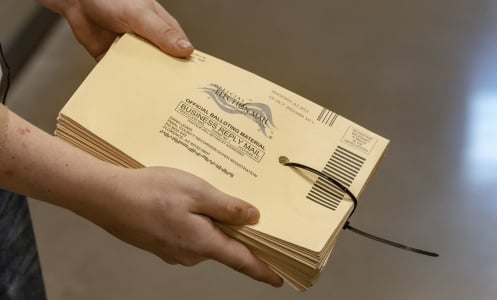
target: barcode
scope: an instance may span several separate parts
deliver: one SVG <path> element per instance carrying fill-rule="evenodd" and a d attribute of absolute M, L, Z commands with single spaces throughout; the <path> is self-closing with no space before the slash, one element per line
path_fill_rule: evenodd
<path fill-rule="evenodd" d="M 331 127 L 337 118 L 338 116 L 339 115 L 335 113 L 330 110 L 323 108 L 321 112 L 317 118 L 317 120 Z"/>
<path fill-rule="evenodd" d="M 347 150 L 342 147 L 338 146 L 335 150 L 322 171 L 325 174 L 335 179 L 348 188 L 352 183 L 359 172 L 366 159 Z M 337 187 L 331 182 L 319 177 L 309 192 L 306 198 L 323 206 L 332 210 L 335 210 L 341 202 L 345 194 L 341 189 Z"/>

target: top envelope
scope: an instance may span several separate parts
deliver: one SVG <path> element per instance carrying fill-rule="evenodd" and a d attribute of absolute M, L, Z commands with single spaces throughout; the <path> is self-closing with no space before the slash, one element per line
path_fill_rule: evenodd
<path fill-rule="evenodd" d="M 261 212 L 260 223 L 247 228 L 270 239 L 279 240 L 315 254 L 320 253 L 350 214 L 353 204 L 340 190 L 328 185 L 314 175 L 279 164 L 279 158 L 284 155 L 292 161 L 308 165 L 336 178 L 356 194 L 360 194 L 381 158 L 388 144 L 388 140 L 319 105 L 249 72 L 196 50 L 189 59 L 179 59 L 166 55 L 150 44 L 132 35 L 126 34 L 114 43 L 106 55 L 97 65 L 61 111 L 59 118 L 70 121 L 135 160 L 142 166 L 168 166 L 188 171 L 206 180 L 221 190 L 255 205 Z"/>

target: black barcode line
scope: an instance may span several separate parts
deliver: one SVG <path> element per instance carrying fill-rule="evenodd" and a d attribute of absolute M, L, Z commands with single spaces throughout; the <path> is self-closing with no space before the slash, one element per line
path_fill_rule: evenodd
<path fill-rule="evenodd" d="M 330 111 L 330 113 L 329 118 L 326 120 L 325 124 L 329 125 L 333 122 L 336 115 L 336 114 Z"/>
<path fill-rule="evenodd" d="M 354 178 L 354 175 L 347 175 L 341 172 L 337 169 L 333 169 L 325 168 L 325 169 L 324 173 L 334 178 L 339 179 L 340 182 L 347 183 L 347 185 L 349 185 L 353 182 Z"/>
<path fill-rule="evenodd" d="M 337 162 L 333 162 L 332 164 L 326 165 L 324 169 L 329 172 L 332 172 L 333 170 L 338 171 L 342 173 L 346 174 L 346 176 L 350 177 L 353 179 L 357 172 L 357 170 L 352 170 L 346 167 L 347 166 L 343 167 L 343 165 Z"/>
<path fill-rule="evenodd" d="M 325 123 L 326 124 L 332 116 L 334 114 L 330 111 L 327 111 L 324 118 L 323 119 L 323 123 Z"/>
<path fill-rule="evenodd" d="M 336 210 L 336 207 L 337 209 L 339 203 L 338 202 L 334 203 L 319 197 L 317 198 L 312 195 L 308 195 L 307 198 L 312 201 L 323 206 L 332 210 Z"/>
<path fill-rule="evenodd" d="M 329 123 L 330 126 L 333 125 L 338 116 L 338 114 L 334 114 L 334 116 L 330 124 Z"/>
<path fill-rule="evenodd" d="M 362 166 L 363 162 L 359 161 L 347 156 L 346 155 L 345 153 L 335 152 L 333 155 L 337 161 L 341 161 L 342 162 L 347 163 L 348 166 L 352 168 L 354 167 L 358 169 Z"/>
<path fill-rule="evenodd" d="M 326 167 L 331 168 L 335 168 L 346 171 L 354 175 L 360 170 L 360 167 L 355 165 L 353 165 L 344 160 L 340 160 L 335 156 L 332 158 L 336 159 L 330 164 L 326 165 Z"/>
<path fill-rule="evenodd" d="M 319 184 L 315 184 L 308 195 L 308 197 L 312 198 L 315 202 L 325 203 L 336 208 L 340 202 L 340 200 L 344 197 L 344 193 L 342 191 L 331 185 L 326 181 L 319 178 Z"/>
<path fill-rule="evenodd" d="M 342 147 L 338 146 L 333 153 L 323 169 L 323 173 L 337 180 L 347 188 L 350 186 L 360 171 L 366 159 L 347 150 Z M 336 210 L 340 204 L 345 195 L 343 191 L 330 182 L 320 177 L 319 177 L 311 188 L 306 197 L 308 199 L 316 203 L 332 210 Z M 323 111 L 323 116 L 327 113 Z"/>
<path fill-rule="evenodd" d="M 321 199 L 320 201 L 328 203 L 331 205 L 336 205 L 337 207 L 340 202 L 341 197 L 336 196 L 334 197 L 330 197 L 325 194 L 321 191 L 315 190 L 313 194 L 312 194 L 315 198 L 316 199 Z"/>
<path fill-rule="evenodd" d="M 348 172 L 351 176 L 355 176 L 360 169 L 361 168 L 353 167 L 352 167 L 344 162 L 338 161 L 339 160 L 335 161 L 331 164 L 326 166 L 325 168 L 331 169 L 334 170 L 340 170 L 344 172 Z"/>
<path fill-rule="evenodd" d="M 322 191 L 326 194 L 324 195 L 331 195 L 337 198 L 341 198 L 343 196 L 343 192 L 335 187 L 336 186 L 331 185 L 325 181 L 322 182 L 322 184 L 313 186 L 316 190 L 317 191 L 321 190 Z"/>
<path fill-rule="evenodd" d="M 319 121 L 323 121 L 327 116 L 330 111 L 326 109 L 322 109 L 322 110 L 318 118 Z"/>
<path fill-rule="evenodd" d="M 308 199 L 324 207 L 334 211 L 335 210 L 337 209 L 337 206 L 333 205 L 330 205 L 326 203 L 320 202 L 320 201 L 316 199 L 312 199 L 310 198 Z"/>
<path fill-rule="evenodd" d="M 330 110 L 323 108 L 318 117 L 317 116 L 317 120 L 324 124 L 331 126 L 333 125 L 338 116 L 338 115 Z"/>
<path fill-rule="evenodd" d="M 321 110 L 321 111 L 317 119 L 317 120 L 321 120 L 322 117 L 325 112 L 325 109 Z"/>
<path fill-rule="evenodd" d="M 346 153 L 347 155 L 348 156 L 352 158 L 352 157 L 359 161 L 364 162 L 366 160 L 365 158 L 358 155 L 338 145 L 336 151 L 339 152 Z"/>

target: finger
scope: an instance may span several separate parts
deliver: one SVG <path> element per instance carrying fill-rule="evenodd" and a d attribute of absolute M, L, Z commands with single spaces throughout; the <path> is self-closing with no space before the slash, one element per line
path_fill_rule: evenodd
<path fill-rule="evenodd" d="M 226 194 L 212 187 L 212 190 L 206 191 L 201 198 L 199 198 L 194 207 L 192 212 L 205 215 L 222 223 L 235 225 L 256 224 L 258 221 L 261 213 L 252 205 L 244 201 Z"/>
<path fill-rule="evenodd" d="M 82 42 L 85 47 L 90 54 L 98 61 L 102 58 L 115 40 L 118 35 L 107 31 L 102 30 L 96 37 L 87 41 Z"/>
<path fill-rule="evenodd" d="M 175 18 L 158 2 L 154 0 L 154 9 L 156 13 L 164 22 L 174 24 L 183 35 L 186 36 L 186 34 Z"/>
<path fill-rule="evenodd" d="M 220 232 L 217 238 L 212 241 L 212 247 L 208 255 L 213 259 L 230 267 L 235 270 L 256 280 L 264 282 L 276 287 L 279 287 L 283 285 L 283 280 L 263 262 L 255 257 L 245 246 L 235 240 L 228 237 Z"/>
<path fill-rule="evenodd" d="M 193 47 L 179 25 L 171 15 L 166 21 L 156 13 L 149 13 L 144 16 L 146 17 L 141 18 L 135 23 L 131 24 L 131 30 L 141 36 L 153 43 L 165 52 L 171 55 L 179 57 L 188 57 L 193 51 Z"/>
<path fill-rule="evenodd" d="M 74 34 L 79 43 L 81 43 L 85 48 L 97 61 L 101 59 L 115 39 L 118 35 L 116 33 L 103 29 L 99 26 L 88 20 L 83 18 L 72 18 L 69 23 Z"/>

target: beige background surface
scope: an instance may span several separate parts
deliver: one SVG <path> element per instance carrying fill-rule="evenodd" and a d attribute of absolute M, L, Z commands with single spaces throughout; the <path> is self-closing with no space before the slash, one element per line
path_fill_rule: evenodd
<path fill-rule="evenodd" d="M 495 299 L 497 292 L 496 226 L 497 154 L 496 122 L 497 106 L 497 2 L 491 0 L 351 1 L 185 1 L 167 1 L 170 12 L 175 15 L 198 48 L 259 74 L 331 109 L 391 139 L 392 143 L 384 163 L 363 195 L 353 223 L 359 227 L 395 240 L 440 252 L 441 258 L 435 259 L 416 255 L 382 245 L 347 232 L 343 233 L 317 286 L 304 294 L 297 294 L 291 288 L 274 289 L 252 281 L 215 262 L 207 262 L 191 268 L 166 265 L 151 255 L 124 244 L 86 221 L 64 210 L 33 200 L 31 206 L 49 299 L 425 299 Z M 54 130 L 56 113 L 95 63 L 75 41 L 67 26 L 61 23 L 25 71 L 10 95 L 9 105 L 18 113 L 48 131 Z"/>

